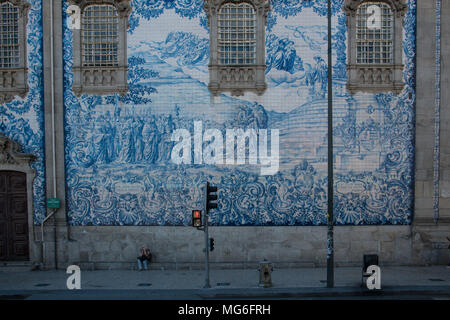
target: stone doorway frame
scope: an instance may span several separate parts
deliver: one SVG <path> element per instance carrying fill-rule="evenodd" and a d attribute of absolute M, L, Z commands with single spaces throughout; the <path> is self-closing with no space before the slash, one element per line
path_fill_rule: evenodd
<path fill-rule="evenodd" d="M 31 162 L 36 160 L 36 156 L 32 154 L 26 154 L 22 152 L 22 149 L 19 143 L 10 139 L 0 132 L 0 171 L 14 171 L 24 173 L 26 174 L 27 198 L 28 222 L 28 231 L 29 261 L 34 262 L 38 260 L 38 252 L 34 238 L 34 211 L 33 200 L 34 196 L 33 191 L 33 183 L 36 176 L 36 170 L 31 167 Z"/>

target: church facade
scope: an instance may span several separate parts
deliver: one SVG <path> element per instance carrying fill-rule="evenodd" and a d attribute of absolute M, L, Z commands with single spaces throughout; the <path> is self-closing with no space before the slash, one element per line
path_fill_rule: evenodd
<path fill-rule="evenodd" d="M 192 210 L 204 210 L 206 182 L 218 187 L 218 208 L 210 211 L 210 234 L 215 240 L 215 250 L 209 255 L 215 267 L 252 267 L 265 258 L 285 267 L 322 265 L 326 264 L 328 133 L 327 1 L 250 0 L 246 1 L 195 0 L 69 0 L 48 2 L 39 0 L 0 0 L 4 27 L 0 32 L 4 47 L 0 51 L 1 90 L 0 167 L 2 203 L 0 260 L 25 261 L 48 268 L 73 264 L 88 268 L 128 268 L 134 265 L 138 247 L 146 244 L 155 255 L 154 268 L 200 268 L 203 264 L 203 235 L 192 226 Z M 448 264 L 446 236 L 450 236 L 450 170 L 448 85 L 450 4 L 444 1 L 400 0 L 367 1 L 332 0 L 332 61 L 335 260 L 337 265 L 361 265 L 363 254 L 378 254 L 382 265 Z"/>

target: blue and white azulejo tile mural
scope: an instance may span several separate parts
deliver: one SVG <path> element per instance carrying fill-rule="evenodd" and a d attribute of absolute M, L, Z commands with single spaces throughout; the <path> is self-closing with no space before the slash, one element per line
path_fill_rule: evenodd
<path fill-rule="evenodd" d="M 42 27 L 42 4 L 41 0 L 27 0 L 31 7 L 28 14 L 27 35 L 27 52 L 28 82 L 29 90 L 27 94 L 24 98 L 16 97 L 11 102 L 0 105 L 0 132 L 20 144 L 24 153 L 34 154 L 38 159 L 30 164 L 36 171 L 36 177 L 33 183 L 33 191 L 34 223 L 39 224 L 45 216 L 46 212 L 45 205 L 45 165 L 44 142 L 44 115 L 43 92 L 43 66 L 42 43 L 43 36 Z"/>
<path fill-rule="evenodd" d="M 83 95 L 77 99 L 72 90 L 72 31 L 64 24 L 64 62 L 65 132 L 68 216 L 70 225 L 189 225 L 192 209 L 203 209 L 205 185 L 207 181 L 219 187 L 219 209 L 211 211 L 211 224 L 216 225 L 326 225 L 327 197 L 327 0 L 305 1 L 272 0 L 266 31 L 266 81 L 269 87 L 261 97 L 247 92 L 244 96 L 233 97 L 225 93 L 213 98 L 208 91 L 209 33 L 202 0 L 133 0 L 128 33 L 129 93 L 123 97 Z M 410 0 L 404 25 L 404 91 L 398 95 L 391 93 L 350 95 L 346 90 L 346 19 L 342 8 L 343 0 L 333 0 L 333 46 L 335 206 L 336 223 L 353 225 L 374 224 L 407 224 L 411 222 L 413 200 L 415 65 L 416 1 Z M 238 165 L 206 162 L 207 142 L 203 136 L 215 131 L 215 146 L 221 146 L 229 129 L 253 130 L 260 141 L 263 132 L 274 146 L 274 132 L 279 132 L 279 165 L 272 174 L 261 174 L 261 165 L 249 158 L 246 163 Z M 172 156 L 178 156 L 178 140 L 172 141 L 173 132 L 182 132 L 187 137 L 187 161 L 175 163 Z M 64 15 L 69 1 L 65 1 L 63 11 Z M 219 148 L 219 154 L 225 150 L 225 144 Z M 195 153 L 200 150 L 204 152 L 203 157 Z"/>

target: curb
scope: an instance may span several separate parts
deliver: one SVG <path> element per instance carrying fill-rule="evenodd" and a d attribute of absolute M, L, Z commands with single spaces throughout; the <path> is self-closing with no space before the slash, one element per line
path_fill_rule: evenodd
<path fill-rule="evenodd" d="M 348 287 L 328 288 L 278 288 L 260 289 L 256 288 L 246 289 L 214 289 L 214 293 L 207 289 L 200 289 L 198 295 L 203 298 L 218 299 L 243 298 L 253 299 L 262 298 L 300 298 L 343 297 L 349 297 L 360 296 L 364 297 L 387 296 L 402 296 L 406 295 L 410 296 L 429 295 L 439 295 L 450 297 L 450 286 L 399 286 L 395 287 L 386 287 L 379 290 L 371 290 L 363 288 Z"/>

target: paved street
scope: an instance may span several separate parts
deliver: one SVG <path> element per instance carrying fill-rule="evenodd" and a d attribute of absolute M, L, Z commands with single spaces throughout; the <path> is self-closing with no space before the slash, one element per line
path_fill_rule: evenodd
<path fill-rule="evenodd" d="M 156 289 L 130 290 L 97 290 L 99 289 L 70 291 L 68 290 L 24 290 L 0 291 L 0 299 L 3 300 L 245 300 L 299 300 L 323 300 L 336 299 L 349 300 L 353 299 L 364 300 L 413 300 L 417 299 L 422 300 L 450 300 L 450 287 L 440 286 L 429 286 L 420 288 L 416 287 L 407 287 L 385 288 L 378 292 L 351 288 L 337 288 L 333 289 L 321 288 L 297 288 L 267 289 L 257 288 L 251 289 L 247 288 L 239 289 L 220 289 L 216 288 L 208 289 L 186 290 L 160 290 Z"/>
<path fill-rule="evenodd" d="M 371 291 L 361 287 L 361 268 L 335 268 L 335 288 L 331 289 L 326 288 L 326 268 L 275 269 L 273 273 L 273 288 L 258 288 L 258 270 L 211 270 L 211 289 L 204 289 L 204 270 L 155 270 L 147 271 L 115 270 L 81 271 L 81 290 L 68 290 L 66 286 L 67 275 L 64 270 L 36 271 L 0 271 L 0 299 L 131 299 L 135 300 L 146 299 L 265 299 L 325 299 L 330 298 L 349 299 L 353 298 L 374 299 L 450 299 L 450 269 L 443 266 L 431 267 L 389 267 L 381 268 L 381 291 Z"/>

